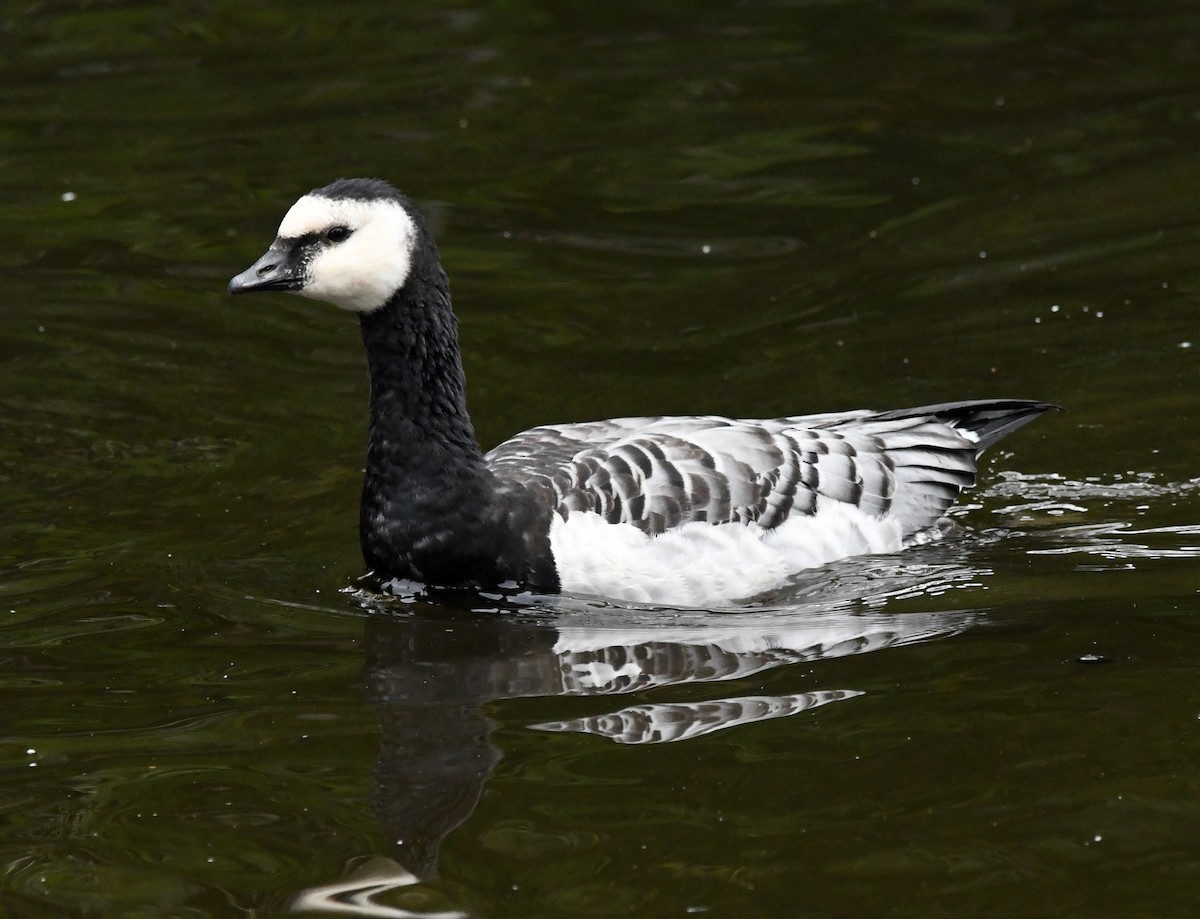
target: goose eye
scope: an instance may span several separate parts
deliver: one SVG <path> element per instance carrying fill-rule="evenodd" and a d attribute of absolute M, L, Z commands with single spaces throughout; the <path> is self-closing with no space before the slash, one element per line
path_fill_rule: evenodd
<path fill-rule="evenodd" d="M 351 235 L 351 231 L 348 227 L 342 226 L 336 226 L 327 230 L 325 235 L 328 240 L 335 243 L 339 243 L 345 240 Z"/>

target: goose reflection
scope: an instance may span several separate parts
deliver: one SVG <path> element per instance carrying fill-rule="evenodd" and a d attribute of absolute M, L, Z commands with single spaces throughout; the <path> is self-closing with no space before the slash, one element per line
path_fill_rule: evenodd
<path fill-rule="evenodd" d="M 812 687 L 780 694 L 721 692 L 719 688 L 776 668 L 866 653 L 953 635 L 970 627 L 981 614 L 971 611 L 895 613 L 884 610 L 888 598 L 944 592 L 957 585 L 976 586 L 982 572 L 940 565 L 914 574 L 913 566 L 891 572 L 876 566 L 870 573 L 873 594 L 864 597 L 861 584 L 842 580 L 844 590 L 859 593 L 851 604 L 825 595 L 819 603 L 756 608 L 731 613 L 617 608 L 565 598 L 540 603 L 485 596 L 487 607 L 463 607 L 463 598 L 409 595 L 397 600 L 359 594 L 370 613 L 366 626 L 366 694 L 381 724 L 381 750 L 375 773 L 374 810 L 392 849 L 391 883 L 377 858 L 362 885 L 350 879 L 306 891 L 293 904 L 305 911 L 384 916 L 425 915 L 367 903 L 375 894 L 418 883 L 435 875 L 442 840 L 470 817 L 501 754 L 490 738 L 497 725 L 485 713 L 487 705 L 503 700 L 536 697 L 596 697 L 598 711 L 586 716 L 528 724 L 530 729 L 546 732 L 575 732 L 626 745 L 676 743 L 749 724 L 793 716 L 864 695 L 848 686 Z M 694 702 L 695 688 L 683 699 L 670 697 L 670 688 L 686 684 L 712 684 L 712 698 Z M 622 706 L 619 696 L 653 694 Z"/>
<path fill-rule="evenodd" d="M 400 863 L 421 878 L 434 874 L 441 840 L 470 816 L 500 753 L 489 739 L 496 725 L 483 713 L 489 702 L 526 697 L 603 697 L 650 693 L 661 697 L 672 685 L 731 683 L 779 667 L 871 652 L 955 634 L 976 622 L 976 612 L 894 613 L 855 606 L 771 607 L 728 613 L 624 609 L 572 601 L 512 608 L 501 599 L 487 611 L 464 610 L 448 616 L 445 606 L 430 608 L 421 603 L 378 608 L 366 625 L 366 676 L 368 699 L 378 712 L 382 730 L 381 753 L 377 768 L 375 808 Z M 529 728 L 549 732 L 579 732 L 626 745 L 680 742 L 735 727 L 795 715 L 862 695 L 855 687 L 832 686 L 774 695 L 730 693 L 701 701 L 655 698 L 628 705 L 605 705 L 589 716 L 530 724 Z M 925 588 L 973 578 L 978 573 L 940 569 L 926 575 Z M 874 580 L 875 595 L 914 587 L 911 568 L 902 582 Z"/>

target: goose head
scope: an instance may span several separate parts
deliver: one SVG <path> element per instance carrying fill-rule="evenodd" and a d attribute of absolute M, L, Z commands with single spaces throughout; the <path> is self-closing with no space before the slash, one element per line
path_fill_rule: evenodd
<path fill-rule="evenodd" d="M 406 284 L 413 269 L 414 254 L 423 236 L 410 203 L 392 185 L 376 179 L 343 179 L 303 195 L 284 216 L 273 244 L 259 260 L 229 281 L 229 293 L 238 294 L 260 291 L 288 291 L 359 313 L 369 313 L 381 307 Z"/>

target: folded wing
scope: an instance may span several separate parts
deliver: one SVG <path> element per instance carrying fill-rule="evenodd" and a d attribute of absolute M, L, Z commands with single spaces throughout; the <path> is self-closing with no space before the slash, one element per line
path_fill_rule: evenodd
<path fill-rule="evenodd" d="M 648 534 L 657 535 L 688 522 L 755 524 L 767 531 L 794 515 L 814 515 L 824 502 L 841 502 L 874 517 L 893 516 L 906 536 L 934 524 L 964 489 L 974 483 L 977 451 L 1047 408 L 1039 402 L 953 403 L 881 414 L 863 411 L 754 420 L 701 417 L 624 418 L 583 424 L 551 425 L 531 429 L 498 446 L 486 456 L 490 467 L 502 478 L 553 488 L 559 514 L 594 513 L 612 523 L 629 523 Z"/>

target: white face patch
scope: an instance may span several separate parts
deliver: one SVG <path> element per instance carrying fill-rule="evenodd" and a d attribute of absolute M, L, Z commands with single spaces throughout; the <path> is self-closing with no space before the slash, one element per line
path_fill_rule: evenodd
<path fill-rule="evenodd" d="M 285 215 L 278 232 L 280 238 L 296 238 L 311 234 L 322 235 L 333 227 L 346 227 L 352 233 L 344 242 L 321 244 L 306 270 L 304 286 L 297 292 L 303 296 L 327 302 L 351 311 L 370 312 L 381 306 L 407 282 L 417 235 L 413 220 L 398 202 L 384 199 L 367 201 L 344 199 L 333 200 L 315 195 L 306 195 L 298 200 Z"/>

